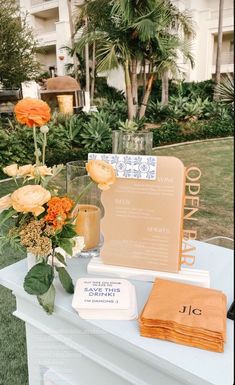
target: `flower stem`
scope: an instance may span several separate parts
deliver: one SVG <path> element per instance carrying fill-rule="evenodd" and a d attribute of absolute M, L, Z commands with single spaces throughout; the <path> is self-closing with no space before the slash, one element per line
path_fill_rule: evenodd
<path fill-rule="evenodd" d="M 19 185 L 17 181 L 17 178 L 15 177 L 13 177 L 13 179 L 17 187 L 19 187 Z"/>
<path fill-rule="evenodd" d="M 74 207 L 72 211 L 72 217 L 74 213 L 76 213 L 77 206 L 81 198 L 85 193 L 86 192 L 88 191 L 93 184 L 95 182 L 91 181 L 89 183 L 78 196 L 76 200 L 75 199 Z"/>
<path fill-rule="evenodd" d="M 44 133 L 43 136 L 43 141 L 42 156 L 42 164 L 45 165 L 45 154 L 47 143 L 47 137 L 46 135 L 48 134 Z"/>
<path fill-rule="evenodd" d="M 36 166 L 40 165 L 39 164 L 38 149 L 37 142 L 36 131 L 36 127 L 37 126 L 33 125 L 33 132 L 34 142 L 35 152 L 36 162 Z"/>

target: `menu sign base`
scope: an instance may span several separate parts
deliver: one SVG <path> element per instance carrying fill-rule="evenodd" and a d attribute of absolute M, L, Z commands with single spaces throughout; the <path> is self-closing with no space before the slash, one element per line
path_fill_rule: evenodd
<path fill-rule="evenodd" d="M 94 257 L 89 263 L 87 269 L 88 273 L 91 274 L 103 275 L 116 278 L 119 277 L 132 280 L 137 280 L 150 282 L 154 282 L 156 278 L 171 280 L 178 282 L 195 285 L 208 288 L 210 287 L 210 276 L 209 271 L 203 270 L 186 268 L 182 268 L 178 273 L 172 273 L 160 271 L 148 270 L 134 268 L 130 268 L 122 266 L 117 266 L 104 264 L 100 258 Z"/>

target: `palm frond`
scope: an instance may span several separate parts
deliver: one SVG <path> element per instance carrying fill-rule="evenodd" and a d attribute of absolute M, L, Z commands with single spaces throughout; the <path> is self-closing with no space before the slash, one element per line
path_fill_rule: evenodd
<path fill-rule="evenodd" d="M 135 23 L 133 24 L 133 28 L 138 32 L 140 40 L 143 42 L 149 41 L 150 39 L 154 38 L 156 34 L 155 29 L 155 25 L 153 21 L 151 19 L 145 18 L 146 19 L 141 19 Z"/>
<path fill-rule="evenodd" d="M 98 49 L 96 58 L 98 62 L 97 67 L 97 71 L 99 72 L 103 72 L 108 71 L 112 69 L 118 68 L 121 56 L 120 53 L 118 56 L 119 50 L 119 48 L 117 44 L 115 45 L 112 41 L 108 40 L 106 40 L 102 46 Z"/>
<path fill-rule="evenodd" d="M 228 74 L 224 77 L 223 77 L 220 83 L 221 84 L 216 85 L 215 88 L 215 92 L 218 96 L 221 101 L 225 103 L 234 103 L 234 78 L 229 74 Z"/>

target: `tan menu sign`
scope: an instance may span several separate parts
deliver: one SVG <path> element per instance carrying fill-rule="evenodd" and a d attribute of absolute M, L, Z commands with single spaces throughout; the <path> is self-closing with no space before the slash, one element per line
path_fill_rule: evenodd
<path fill-rule="evenodd" d="M 183 163 L 178 159 L 174 157 L 163 157 L 157 157 L 157 171 L 155 180 L 149 180 L 117 178 L 116 183 L 107 191 L 102 194 L 102 202 L 105 210 L 105 214 L 101 224 L 101 230 L 104 237 L 104 244 L 101 250 L 101 255 L 102 261 L 107 264 L 172 272 L 177 272 L 179 269 L 179 263 L 182 239 L 183 217 L 183 203 L 185 183 L 185 171 Z"/>

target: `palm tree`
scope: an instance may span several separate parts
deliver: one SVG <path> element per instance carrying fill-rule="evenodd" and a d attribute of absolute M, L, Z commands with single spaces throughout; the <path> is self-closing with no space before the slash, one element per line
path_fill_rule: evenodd
<path fill-rule="evenodd" d="M 71 38 L 71 52 L 73 52 L 73 59 L 74 71 L 75 79 L 78 79 L 78 63 L 76 54 L 74 48 L 75 42 L 74 37 L 75 33 L 75 29 L 72 12 L 72 7 L 71 0 L 67 0 L 67 5 L 69 17 L 70 32 Z"/>
<path fill-rule="evenodd" d="M 219 12 L 218 31 L 218 39 L 217 46 L 216 63 L 215 80 L 215 84 L 218 85 L 220 84 L 220 80 L 221 62 L 222 42 L 223 36 L 223 16 L 224 0 L 220 0 L 219 3 Z M 218 98 L 218 96 L 215 87 L 214 98 L 216 101 Z"/>
<path fill-rule="evenodd" d="M 151 92 L 154 81 L 158 75 L 163 73 L 171 64 L 173 72 L 177 66 L 177 52 L 181 51 L 185 57 L 192 59 L 189 49 L 186 52 L 186 45 L 182 40 L 182 35 L 176 31 L 175 25 L 181 25 L 191 31 L 193 30 L 191 20 L 189 16 L 181 12 L 167 0 L 121 0 L 112 1 L 98 0 L 88 1 L 83 8 L 82 14 L 87 15 L 92 22 L 84 32 L 76 47 L 79 50 L 83 49 L 86 44 L 96 43 L 97 72 L 107 71 L 122 66 L 125 74 L 126 94 L 128 109 L 128 119 L 131 120 L 137 116 L 141 117 L 144 116 L 149 97 Z M 140 104 L 138 98 L 138 87 L 137 76 L 138 64 L 144 61 L 148 61 L 150 69 L 143 98 Z"/>

